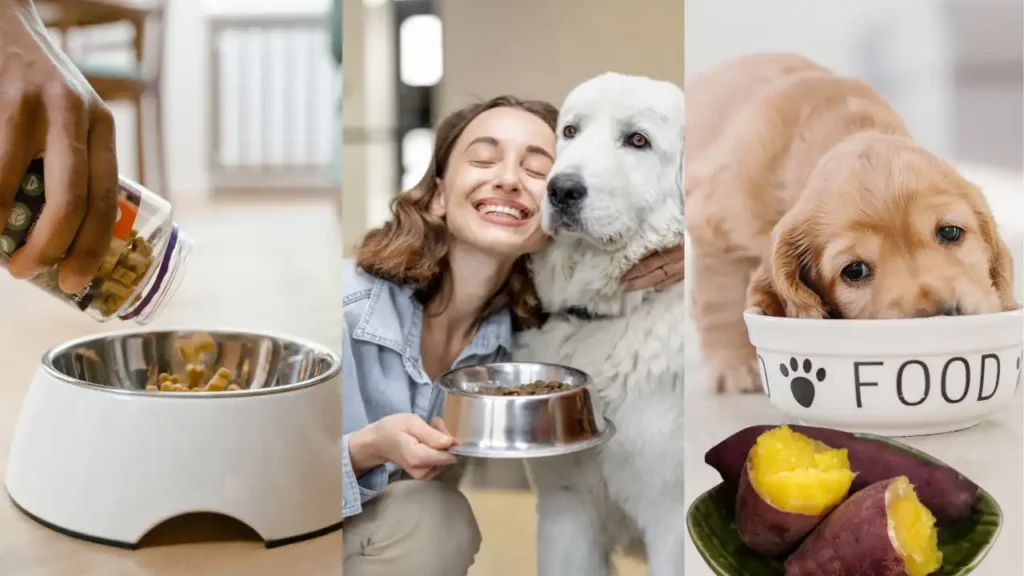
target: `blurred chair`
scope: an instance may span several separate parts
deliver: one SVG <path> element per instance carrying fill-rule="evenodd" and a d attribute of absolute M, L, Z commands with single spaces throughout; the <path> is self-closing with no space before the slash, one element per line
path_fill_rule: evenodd
<path fill-rule="evenodd" d="M 89 61 L 89 52 L 96 50 L 129 49 L 125 42 L 117 45 L 82 42 L 79 51 L 71 56 L 87 80 L 102 99 L 107 102 L 126 102 L 134 108 L 136 115 L 136 135 L 137 177 L 140 183 L 167 198 L 171 195 L 168 185 L 163 105 L 161 92 L 164 49 L 167 34 L 166 23 L 167 0 L 159 0 L 154 4 L 150 5 L 144 13 L 144 20 L 133 22 L 135 32 L 131 47 L 133 57 L 130 63 L 123 65 L 94 63 Z M 157 188 L 145 167 L 148 153 L 147 133 L 152 134 L 159 183 Z M 153 102 L 153 115 L 146 114 L 146 101 Z"/>

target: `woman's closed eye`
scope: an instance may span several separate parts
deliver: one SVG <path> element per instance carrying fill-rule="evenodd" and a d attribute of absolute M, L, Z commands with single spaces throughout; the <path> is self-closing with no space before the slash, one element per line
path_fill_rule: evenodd
<path fill-rule="evenodd" d="M 526 172 L 531 176 L 537 178 L 545 179 L 550 171 L 551 167 L 550 162 L 534 161 L 525 163 L 523 167 Z"/>

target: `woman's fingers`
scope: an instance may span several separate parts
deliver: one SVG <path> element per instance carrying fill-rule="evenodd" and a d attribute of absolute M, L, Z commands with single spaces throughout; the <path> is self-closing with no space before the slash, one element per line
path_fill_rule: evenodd
<path fill-rule="evenodd" d="M 450 465 L 456 463 L 457 459 L 455 455 L 439 450 L 434 449 L 424 444 L 415 444 L 408 447 L 405 452 L 406 468 L 429 468 Z"/>
<path fill-rule="evenodd" d="M 446 426 L 443 420 L 439 417 L 434 417 L 430 422 L 430 426 L 441 432 L 450 436 L 451 435 Z"/>
<path fill-rule="evenodd" d="M 450 434 L 433 427 L 417 416 L 410 419 L 405 431 L 411 436 L 423 444 L 435 450 L 444 450 L 448 448 L 452 445 L 453 440 Z"/>
<path fill-rule="evenodd" d="M 111 113 L 104 107 L 93 112 L 89 127 L 88 142 L 88 188 L 86 212 L 66 259 L 62 262 L 60 270 L 60 286 L 66 293 L 76 293 L 89 285 L 99 269 L 109 247 L 117 216 L 118 179 L 114 122 Z"/>
<path fill-rule="evenodd" d="M 680 245 L 672 248 L 650 254 L 628 270 L 622 280 L 622 289 L 627 292 L 650 289 L 658 290 L 675 283 L 682 279 L 685 267 L 685 260 L 684 247 Z"/>
<path fill-rule="evenodd" d="M 88 161 L 88 115 L 82 95 L 65 85 L 59 85 L 44 95 L 45 115 L 47 120 L 46 149 L 44 153 L 44 175 L 46 203 L 25 245 L 15 253 L 10 263 L 10 273 L 17 278 L 30 278 L 61 261 L 70 247 L 85 216 L 88 203 L 89 166 Z"/>
<path fill-rule="evenodd" d="M 671 262 L 662 269 L 666 271 L 666 278 L 659 282 L 655 287 L 655 291 L 661 291 L 681 281 L 685 278 L 685 262 L 681 261 L 677 262 Z"/>
<path fill-rule="evenodd" d="M 32 157 L 32 134 L 29 125 L 32 120 L 28 98 L 11 98 L 0 95 L 0 232 L 6 227 L 13 203 Z"/>

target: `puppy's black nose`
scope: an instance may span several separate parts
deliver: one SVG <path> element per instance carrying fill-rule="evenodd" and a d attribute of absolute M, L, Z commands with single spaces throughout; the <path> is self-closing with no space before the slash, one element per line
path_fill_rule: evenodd
<path fill-rule="evenodd" d="M 947 303 L 940 306 L 939 311 L 939 315 L 946 316 L 957 316 L 962 315 L 962 310 L 959 303 Z"/>
<path fill-rule="evenodd" d="M 579 202 L 587 195 L 587 189 L 582 177 L 577 174 L 571 173 L 561 173 L 550 179 L 547 185 L 548 197 L 552 204 L 559 207 L 565 207 L 570 206 Z"/>

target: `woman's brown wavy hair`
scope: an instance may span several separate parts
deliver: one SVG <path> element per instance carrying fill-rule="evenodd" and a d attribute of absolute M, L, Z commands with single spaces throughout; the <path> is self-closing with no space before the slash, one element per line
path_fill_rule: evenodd
<path fill-rule="evenodd" d="M 428 169 L 417 185 L 395 198 L 391 204 L 392 220 L 366 234 L 357 254 L 357 265 L 370 274 L 397 284 L 412 286 L 418 301 L 424 305 L 437 297 L 448 298 L 440 293 L 448 268 L 448 235 L 445 219 L 430 214 L 430 207 L 437 190 L 437 179 L 443 178 L 456 142 L 470 123 L 482 113 L 497 108 L 513 108 L 527 112 L 541 119 L 554 131 L 556 127 L 558 109 L 547 102 L 521 99 L 506 95 L 465 107 L 450 114 L 437 126 L 433 155 Z M 545 318 L 524 255 L 516 261 L 507 280 L 478 317 L 478 323 L 503 306 L 508 306 L 512 314 L 514 329 L 519 330 L 539 326 Z"/>

